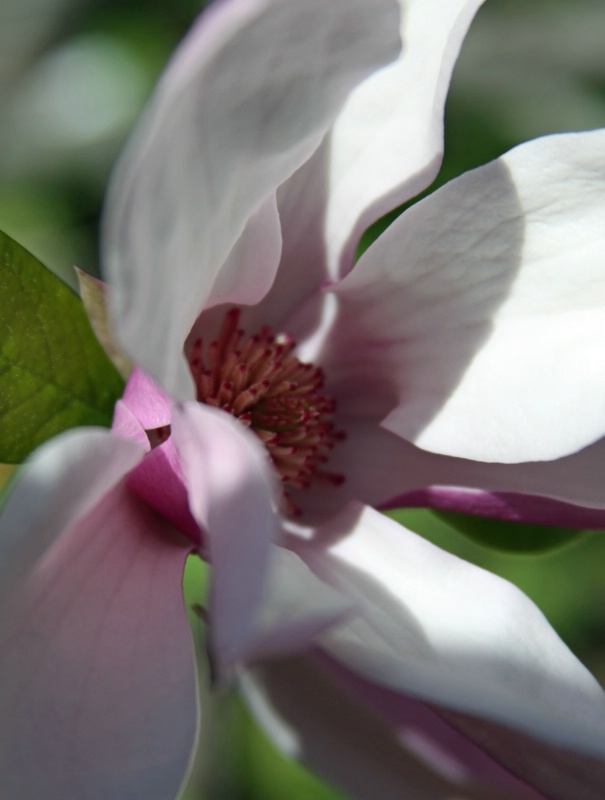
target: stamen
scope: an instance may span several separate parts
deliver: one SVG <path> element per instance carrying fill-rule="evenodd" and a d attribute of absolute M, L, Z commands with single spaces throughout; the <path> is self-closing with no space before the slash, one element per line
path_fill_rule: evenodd
<path fill-rule="evenodd" d="M 323 370 L 313 365 L 300 362 L 292 353 L 297 344 L 286 333 L 274 336 L 270 328 L 264 326 L 257 335 L 246 338 L 243 330 L 239 328 L 240 310 L 232 309 L 226 315 L 217 339 L 209 344 L 205 354 L 202 339 L 193 342 L 189 359 L 199 401 L 227 411 L 253 430 L 267 449 L 284 487 L 284 500 L 287 513 L 293 516 L 298 512 L 288 494 L 288 489 L 307 488 L 314 480 L 336 486 L 344 482 L 344 476 L 318 469 L 325 463 L 332 448 L 345 435 L 333 428 L 335 400 L 320 393 L 324 383 Z"/>

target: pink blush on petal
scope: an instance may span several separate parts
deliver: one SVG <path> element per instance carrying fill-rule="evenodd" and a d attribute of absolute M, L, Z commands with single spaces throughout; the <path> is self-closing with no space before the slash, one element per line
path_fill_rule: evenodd
<path fill-rule="evenodd" d="M 427 508 L 471 515 L 488 519 L 508 521 L 530 524 L 593 530 L 601 530 L 605 525 L 605 513 L 603 509 L 579 506 L 549 497 L 515 492 L 503 492 L 479 490 L 462 487 L 448 487 L 432 486 L 428 488 L 410 491 L 381 503 L 378 507 L 382 510 L 401 508 Z"/>
<path fill-rule="evenodd" d="M 182 533 L 199 546 L 202 544 L 202 534 L 199 526 L 190 512 L 187 491 L 183 478 L 178 456 L 170 439 L 153 449 L 129 475 L 126 481 L 128 488 L 171 523 Z"/>
<path fill-rule="evenodd" d="M 172 399 L 153 379 L 139 368 L 135 367 L 127 382 L 123 398 L 123 402 L 146 430 L 153 429 L 169 424 L 171 417 Z"/>

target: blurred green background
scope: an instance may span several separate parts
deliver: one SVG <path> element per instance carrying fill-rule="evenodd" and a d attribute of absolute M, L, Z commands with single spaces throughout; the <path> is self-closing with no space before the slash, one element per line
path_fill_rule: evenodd
<path fill-rule="evenodd" d="M 173 0 L 168 4 L 144 0 L 2 0 L 0 12 L 0 226 L 74 286 L 74 264 L 95 275 L 98 265 L 98 219 L 110 168 L 169 55 L 202 5 L 194 0 Z M 495 157 L 520 142 L 549 133 L 605 126 L 605 4 L 600 0 L 487 0 L 474 22 L 456 68 L 446 112 L 446 158 L 438 184 Z M 540 555 L 509 555 L 474 544 L 428 511 L 405 511 L 398 519 L 434 542 L 513 581 L 538 603 L 561 636 L 605 684 L 605 534 L 587 534 L 571 546 Z M 189 800 L 325 800 L 340 797 L 311 776 L 276 755 L 235 698 L 203 696 L 206 723 L 196 773 L 185 796 Z M 192 561 L 189 578 L 193 575 L 201 567 Z"/>

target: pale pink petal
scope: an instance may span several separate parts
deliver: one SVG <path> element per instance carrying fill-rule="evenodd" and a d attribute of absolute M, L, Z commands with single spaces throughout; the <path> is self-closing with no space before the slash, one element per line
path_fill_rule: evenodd
<path fill-rule="evenodd" d="M 461 782 L 471 776 L 483 783 L 495 785 L 513 792 L 515 797 L 540 798 L 544 796 L 529 786 L 535 787 L 554 800 L 599 800 L 605 780 L 605 763 L 589 756 L 556 747 L 495 723 L 435 706 L 431 707 L 420 701 L 367 682 L 325 657 L 320 662 L 337 686 L 348 689 L 359 702 L 376 713 L 396 730 L 399 741 L 437 771 Z"/>
<path fill-rule="evenodd" d="M 447 755 L 433 750 L 433 759 L 429 762 L 426 751 L 419 754 L 419 739 L 414 744 L 385 719 L 375 714 L 352 692 L 344 681 L 335 681 L 310 657 L 271 662 L 242 674 L 240 680 L 245 699 L 257 720 L 276 744 L 286 755 L 299 761 L 357 800 L 399 800 L 410 797 L 414 800 L 448 800 L 462 796 L 471 800 L 529 800 L 538 796 L 516 784 L 488 758 L 484 757 L 483 770 L 487 773 L 486 761 L 493 769 L 483 787 L 470 771 Z"/>
<path fill-rule="evenodd" d="M 443 155 L 443 112 L 452 70 L 466 32 L 482 0 L 400 0 L 402 11 L 401 33 L 404 46 L 400 59 L 371 76 L 350 95 L 330 134 L 329 141 L 325 241 L 330 272 L 333 276 L 352 267 L 356 247 L 361 234 L 372 222 L 426 188 L 437 175 Z"/>
<path fill-rule="evenodd" d="M 330 388 L 338 397 L 343 413 L 380 413 L 390 408 L 385 427 L 427 449 L 480 460 L 513 462 L 557 458 L 574 452 L 602 437 L 605 423 L 605 376 L 600 349 L 605 333 L 605 283 L 602 279 L 605 201 L 605 131 L 549 137 L 520 146 L 501 159 L 457 179 L 404 213 L 364 255 L 353 272 L 335 288 L 341 302 L 340 316 L 324 358 Z"/>
<path fill-rule="evenodd" d="M 523 593 L 504 580 L 443 551 L 370 508 L 353 506 L 322 528 L 315 544 L 300 542 L 297 551 L 317 573 L 356 603 L 359 615 L 324 634 L 319 642 L 332 656 L 371 681 L 420 699 L 490 720 L 559 747 L 564 747 L 605 760 L 605 692 L 559 639 L 541 613 Z"/>
<path fill-rule="evenodd" d="M 596 529 L 605 528 L 605 484 L 602 478 L 605 468 L 605 441 L 601 441 L 575 454 L 553 461 L 512 464 L 487 463 L 438 455 L 418 448 L 390 432 L 380 428 L 372 420 L 340 418 L 337 424 L 348 436 L 333 449 L 328 468 L 346 478 L 339 488 L 317 484 L 309 490 L 298 493 L 294 500 L 305 513 L 305 522 L 326 518 L 352 500 L 383 508 L 421 506 L 529 523 Z"/>
<path fill-rule="evenodd" d="M 341 665 L 322 654 L 319 662 L 333 680 L 352 693 L 359 702 L 376 713 L 386 722 L 395 728 L 399 740 L 404 746 L 441 775 L 462 781 L 473 778 L 481 783 L 506 789 L 520 798 L 542 798 L 542 795 L 517 778 L 472 741 L 443 719 L 445 712 L 439 708 L 432 708 L 419 700 L 368 682 L 346 669 Z"/>
<path fill-rule="evenodd" d="M 0 597 L 8 597 L 31 566 L 77 519 L 89 512 L 108 491 L 142 458 L 144 451 L 140 445 L 120 438 L 103 429 L 77 428 L 66 432 L 52 439 L 36 450 L 20 469 L 13 485 L 0 510 Z"/>
<path fill-rule="evenodd" d="M 476 743 L 495 759 L 542 792 L 551 800 L 601 800 L 605 783 L 605 761 L 586 754 L 554 746 L 547 742 L 522 734 L 503 725 L 436 707 L 436 712 L 446 721 Z"/>
<path fill-rule="evenodd" d="M 263 596 L 272 545 L 278 534 L 278 515 L 276 504 L 279 497 L 272 465 L 265 450 L 256 437 L 232 416 L 214 408 L 191 402 L 175 408 L 172 425 L 172 438 L 179 457 L 188 495 L 191 512 L 202 529 L 207 550 L 205 556 L 212 566 L 212 579 L 209 603 L 211 649 L 217 670 L 225 674 L 248 648 L 255 635 L 255 623 Z"/>
<path fill-rule="evenodd" d="M 2 610 L 0 621 L 0 767 L 3 794 L 11 798 L 47 798 L 51 800 L 173 800 L 184 777 L 195 740 L 197 716 L 195 666 L 190 633 L 182 596 L 182 573 L 188 550 L 172 540 L 172 529 L 120 484 L 67 530 L 45 554 L 29 563 L 29 571 Z M 63 495 L 59 482 L 52 497 L 58 503 Z M 49 523 L 56 522 L 57 508 L 49 508 Z M 78 471 L 72 472 L 72 480 L 78 484 Z M 29 496 L 34 503 L 37 496 L 33 488 Z"/>
<path fill-rule="evenodd" d="M 189 329 L 210 296 L 220 270 L 245 227 L 267 197 L 313 153 L 351 90 L 371 73 L 397 56 L 401 46 L 398 30 L 399 5 L 393 0 L 309 0 L 301 4 L 279 0 L 227 0 L 212 5 L 201 17 L 176 54 L 159 85 L 151 105 L 116 172 L 105 209 L 105 264 L 116 291 L 112 293 L 119 336 L 128 352 L 170 392 L 181 398 L 190 398 L 193 387 L 180 351 Z M 266 267 L 252 263 L 247 268 L 262 272 Z"/>

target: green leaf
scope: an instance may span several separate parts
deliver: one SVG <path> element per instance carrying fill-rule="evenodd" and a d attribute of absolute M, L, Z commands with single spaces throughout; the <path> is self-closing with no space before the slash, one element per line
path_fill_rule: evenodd
<path fill-rule="evenodd" d="M 538 553 L 554 549 L 570 543 L 582 536 L 583 532 L 567 528 L 541 525 L 531 525 L 514 522 L 488 519 L 449 512 L 433 511 L 435 516 L 476 542 L 489 547 L 510 552 L 525 553 Z"/>
<path fill-rule="evenodd" d="M 49 438 L 69 428 L 85 425 L 110 426 L 115 401 L 123 394 L 123 380 L 103 350 L 92 330 L 81 301 L 76 294 L 26 250 L 5 234 L 0 232 L 0 462 L 19 463 L 36 447 Z"/>

